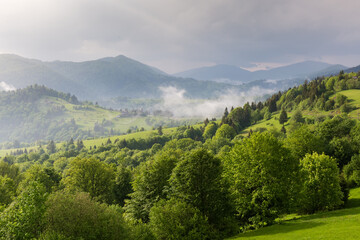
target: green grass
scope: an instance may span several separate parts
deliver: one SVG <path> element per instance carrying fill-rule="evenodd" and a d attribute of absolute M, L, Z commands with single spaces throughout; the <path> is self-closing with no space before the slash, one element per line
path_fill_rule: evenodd
<path fill-rule="evenodd" d="M 279 240 L 292 239 L 297 239 L 301 240 L 310 239 L 322 239 L 326 240 L 331 239 L 360 239 L 360 188 L 350 190 L 350 197 L 345 209 L 327 212 L 318 213 L 313 215 L 302 216 L 294 217 L 297 219 L 281 221 L 277 224 L 257 230 L 247 232 L 231 238 L 233 240 L 271 240 L 275 239 Z"/>
<path fill-rule="evenodd" d="M 353 89 L 347 90 L 337 92 L 348 97 L 349 105 L 354 108 L 349 114 L 350 117 L 360 120 L 360 89 Z M 274 128 L 280 130 L 282 126 L 279 122 L 280 111 L 276 111 L 278 112 L 273 113 L 270 120 L 262 120 L 255 124 L 243 130 L 241 134 L 245 136 L 249 133 L 250 129 L 254 130 L 258 129 L 263 128 L 268 130 Z M 313 118 L 317 116 L 326 116 L 340 114 L 340 110 L 339 109 L 328 111 L 322 111 L 313 109 L 312 111 L 306 110 L 302 111 L 303 117 Z M 287 113 L 289 119 L 292 117 L 292 111 Z M 289 122 L 285 123 L 285 129 L 289 124 Z M 336 95 L 337 93 L 330 97 L 330 98 Z"/>

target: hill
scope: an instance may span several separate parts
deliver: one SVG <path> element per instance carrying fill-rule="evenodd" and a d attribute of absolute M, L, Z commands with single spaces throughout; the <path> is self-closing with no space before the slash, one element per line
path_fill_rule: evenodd
<path fill-rule="evenodd" d="M 97 60 L 82 62 L 65 62 L 61 61 L 49 62 L 45 62 L 33 59 L 29 59 L 14 55 L 4 54 L 0 54 L 0 81 L 16 88 L 23 88 L 33 84 L 43 85 L 64 92 L 69 92 L 84 100 L 90 100 L 94 101 L 108 99 L 119 96 L 124 97 L 159 98 L 162 92 L 159 87 L 172 86 L 186 90 L 186 94 L 190 97 L 203 98 L 210 96 L 215 96 L 217 92 L 225 91 L 231 87 L 230 85 L 215 83 L 210 83 L 199 81 L 192 79 L 186 79 L 170 76 L 159 70 L 123 56 L 103 58 Z"/>
<path fill-rule="evenodd" d="M 311 61 L 302 62 L 280 67 L 275 68 L 267 70 L 260 70 L 252 72 L 245 70 L 235 66 L 225 65 L 217 65 L 209 67 L 198 68 L 175 74 L 175 76 L 195 78 L 201 80 L 210 80 L 212 81 L 221 79 L 225 79 L 233 81 L 243 82 L 247 82 L 255 80 L 266 79 L 275 79 L 282 80 L 280 79 L 299 78 L 314 77 L 336 73 L 347 68 L 347 67 L 340 65 L 332 65 L 327 63 Z"/>
<path fill-rule="evenodd" d="M 193 69 L 178 73 L 175 74 L 175 76 L 182 77 L 192 78 L 200 80 L 223 81 L 229 80 L 234 81 L 245 82 L 252 78 L 251 77 L 252 73 L 251 72 L 241 68 L 235 66 L 222 64 L 223 65 L 217 65 L 208 67 L 204 67 Z"/>
<path fill-rule="evenodd" d="M 149 116 L 149 113 L 140 110 L 134 111 L 119 111 L 106 109 L 88 102 L 81 102 L 73 95 L 62 93 L 42 86 L 34 85 L 27 88 L 9 92 L 0 92 L 0 142 L 10 141 L 13 146 L 15 142 L 24 142 L 28 143 L 40 140 L 48 140 L 63 141 L 71 138 L 78 139 L 85 139 L 91 137 L 107 136 L 117 134 L 124 134 L 130 129 L 135 132 L 141 128 L 148 129 L 162 125 L 176 126 L 184 120 L 175 120 L 159 116 Z"/>

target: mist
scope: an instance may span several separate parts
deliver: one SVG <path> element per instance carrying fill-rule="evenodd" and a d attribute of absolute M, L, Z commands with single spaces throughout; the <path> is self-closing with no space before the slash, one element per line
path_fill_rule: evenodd
<path fill-rule="evenodd" d="M 13 91 L 17 89 L 13 86 L 4 82 L 5 81 L 1 81 L 0 84 L 0 91 Z"/>
<path fill-rule="evenodd" d="M 171 87 L 160 87 L 162 94 L 162 98 L 163 102 L 156 107 L 164 111 L 168 111 L 172 113 L 174 117 L 205 118 L 221 117 L 223 113 L 226 106 L 228 108 L 242 106 L 247 102 L 257 101 L 266 94 L 270 94 L 276 91 L 272 89 L 265 89 L 258 87 L 254 87 L 249 90 L 245 91 L 241 91 L 229 90 L 217 98 L 215 99 L 203 100 L 205 99 L 190 99 L 185 96 L 186 91 L 182 89 L 178 89 L 175 87 L 169 86 Z"/>

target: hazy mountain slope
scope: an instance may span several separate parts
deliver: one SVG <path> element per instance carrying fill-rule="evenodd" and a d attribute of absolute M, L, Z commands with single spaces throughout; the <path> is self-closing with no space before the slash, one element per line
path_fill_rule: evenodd
<path fill-rule="evenodd" d="M 360 65 L 358 65 L 358 66 L 346 69 L 345 72 L 349 73 L 350 72 L 359 72 L 360 70 Z"/>
<path fill-rule="evenodd" d="M 25 87 L 34 84 L 38 84 L 47 86 L 63 92 L 69 92 L 76 95 L 81 99 L 91 100 L 93 101 L 101 99 L 121 96 L 126 97 L 157 98 L 162 94 L 158 87 L 165 86 L 174 86 L 186 90 L 188 96 L 200 98 L 212 96 L 219 92 L 232 87 L 231 85 L 205 82 L 192 79 L 186 79 L 174 77 L 166 74 L 159 70 L 123 56 L 105 58 L 92 61 L 80 62 L 63 62 L 59 61 L 51 62 L 44 62 L 37 60 L 28 59 L 13 55 L 0 55 L 0 80 L 17 88 Z"/>
<path fill-rule="evenodd" d="M 194 69 L 179 73 L 175 74 L 175 76 L 189 77 L 201 80 L 229 79 L 234 81 L 247 82 L 255 80 L 266 79 L 283 79 L 301 77 L 305 78 L 306 77 L 312 76 L 317 72 L 322 73 L 333 70 L 331 68 L 335 68 L 339 65 L 333 65 L 321 62 L 310 61 L 302 62 L 281 67 L 275 68 L 268 70 L 261 70 L 252 72 L 242 69 L 238 67 L 226 65 L 217 65 L 210 67 L 206 67 Z"/>
<path fill-rule="evenodd" d="M 2 54 L 0 57 L 0 80 L 17 88 L 23 88 L 34 84 L 45 85 L 51 88 L 56 89 L 60 91 L 67 92 L 71 92 L 76 94 L 81 87 L 74 82 L 60 74 L 53 71 L 44 65 L 42 61 L 36 60 L 23 58 L 15 55 L 6 54 Z"/>
<path fill-rule="evenodd" d="M 175 76 L 182 77 L 193 78 L 201 80 L 219 80 L 226 79 L 235 81 L 239 81 L 243 82 L 247 81 L 250 77 L 252 73 L 251 72 L 235 66 L 229 65 L 214 65 L 216 66 L 205 67 L 193 69 L 175 74 Z"/>

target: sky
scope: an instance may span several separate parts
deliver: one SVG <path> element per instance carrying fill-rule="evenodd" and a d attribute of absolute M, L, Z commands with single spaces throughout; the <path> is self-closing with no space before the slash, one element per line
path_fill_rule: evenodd
<path fill-rule="evenodd" d="M 311 60 L 342 64 L 350 67 L 360 65 L 360 1 L 356 0 L 194 0 L 34 0 L 0 0 L 0 53 L 11 53 L 26 57 L 49 61 L 57 60 L 82 61 L 111 56 L 123 55 L 158 68 L 168 73 L 174 73 L 197 67 L 219 64 L 229 64 L 253 70 L 270 68 L 306 60 Z"/>

